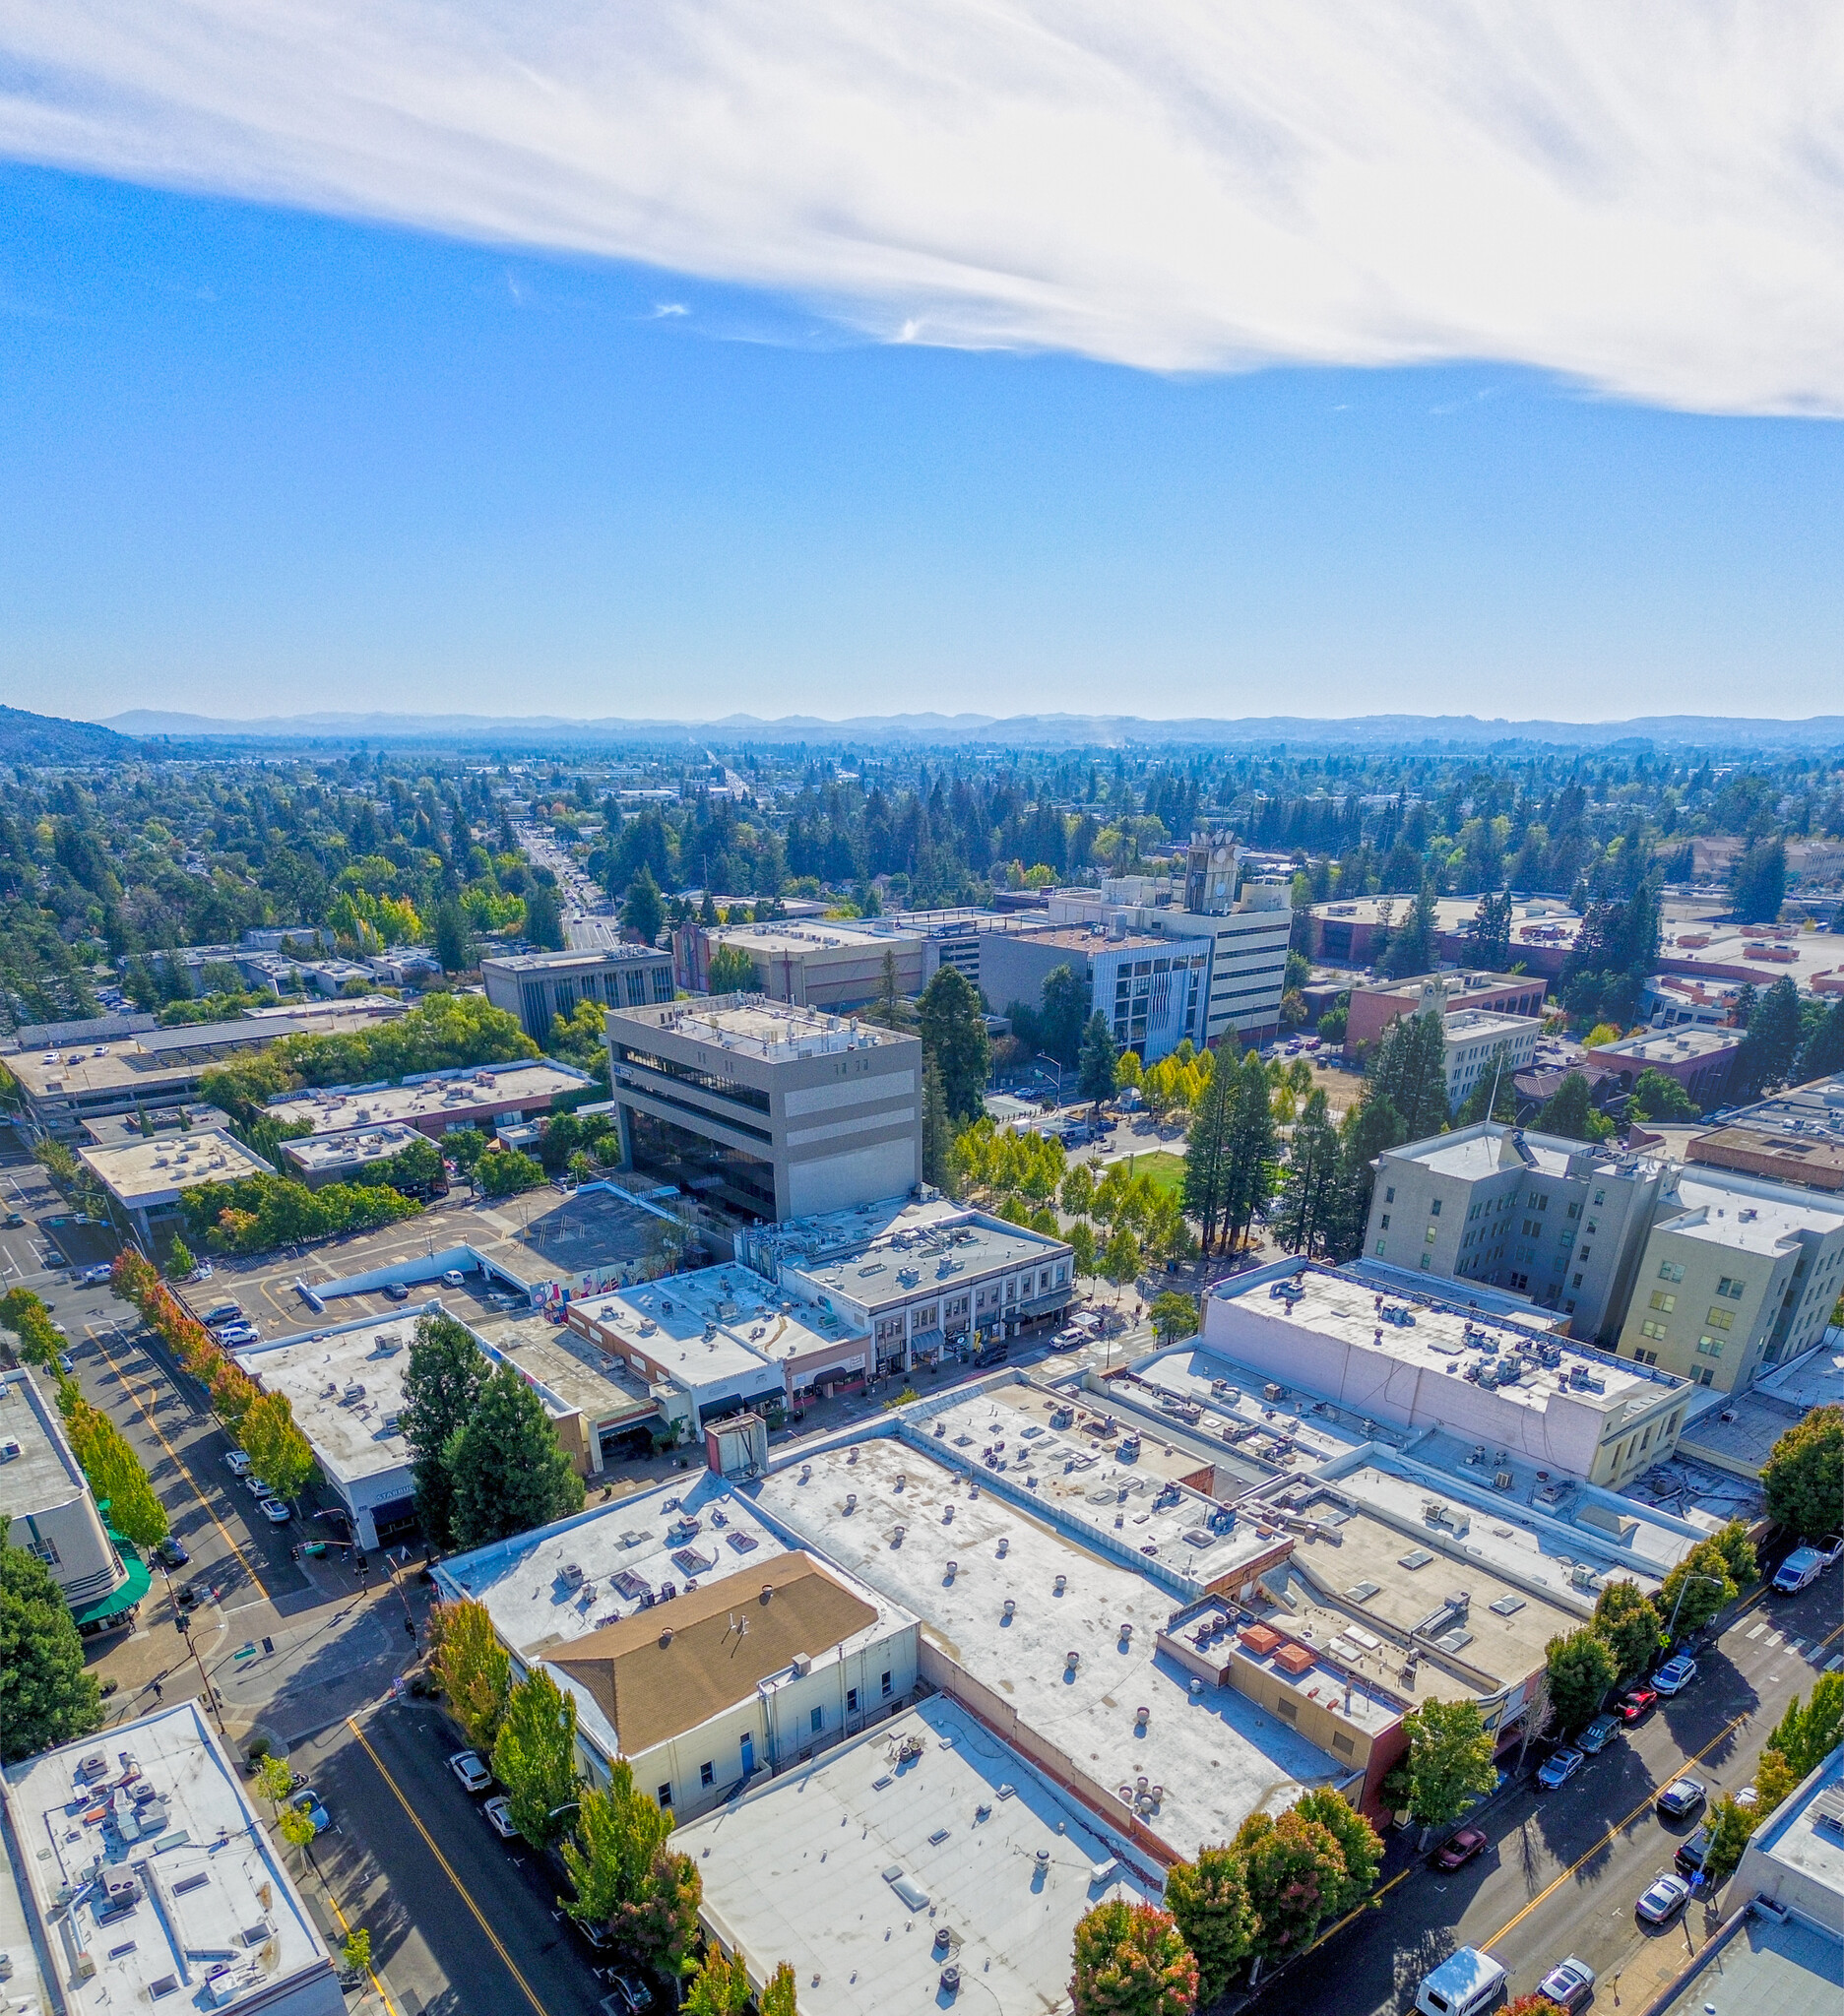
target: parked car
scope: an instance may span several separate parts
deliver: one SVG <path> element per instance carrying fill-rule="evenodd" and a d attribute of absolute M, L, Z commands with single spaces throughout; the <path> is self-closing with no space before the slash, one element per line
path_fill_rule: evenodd
<path fill-rule="evenodd" d="M 1669 1661 L 1654 1673 L 1651 1683 L 1660 1696 L 1674 1696 L 1683 1690 L 1696 1676 L 1698 1670 L 1697 1662 L 1687 1654 L 1679 1654 Z"/>
<path fill-rule="evenodd" d="M 22 1228 L 29 1223 L 23 1214 L 17 1211 L 12 1211 L 0 1220 L 0 1225 L 7 1228 Z"/>
<path fill-rule="evenodd" d="M 1592 1997 L 1596 1980 L 1595 1972 L 1584 1962 L 1572 1956 L 1558 1963 L 1542 1979 L 1536 1992 L 1554 2002 L 1569 2016 Z"/>
<path fill-rule="evenodd" d="M 272 1524 L 279 1525 L 288 1523 L 292 1516 L 290 1507 L 284 1501 L 272 1495 L 261 1500 L 261 1508 L 265 1516 Z"/>
<path fill-rule="evenodd" d="M 1454 1834 L 1433 1858 L 1434 1867 L 1449 1871 L 1458 1869 L 1482 1852 L 1488 1844 L 1488 1838 L 1482 1829 L 1464 1828 Z"/>
<path fill-rule="evenodd" d="M 1702 1783 L 1690 1778 L 1682 1778 L 1671 1783 L 1658 1794 L 1654 1802 L 1656 1812 L 1662 1817 L 1672 1819 L 1685 1818 L 1703 1804 L 1707 1796 L 1707 1789 Z"/>
<path fill-rule="evenodd" d="M 1668 1922 L 1686 1903 L 1690 1895 L 1689 1884 L 1677 1875 L 1661 1874 L 1637 1900 L 1635 1909 L 1637 1917 L 1647 1923 L 1662 1924 Z"/>
<path fill-rule="evenodd" d="M 169 1570 L 181 1567 L 189 1561 L 189 1553 L 175 1538 L 169 1535 L 156 1544 L 153 1550 L 155 1560 L 161 1566 Z"/>
<path fill-rule="evenodd" d="M 1622 1722 L 1629 1726 L 1639 1723 L 1655 1706 L 1659 1697 L 1655 1688 L 1648 1684 L 1640 1683 L 1627 1688 L 1618 1699 L 1616 1708 Z"/>
<path fill-rule="evenodd" d="M 1692 1877 L 1702 1870 L 1710 1846 L 1710 1829 L 1706 1822 L 1677 1847 L 1674 1857 L 1675 1867 L 1682 1876 Z"/>
<path fill-rule="evenodd" d="M 1616 1717 L 1604 1714 L 1596 1718 L 1576 1740 L 1579 1748 L 1589 1755 L 1598 1754 L 1621 1731 L 1621 1725 Z"/>
<path fill-rule="evenodd" d="M 227 1301 L 212 1307 L 201 1319 L 207 1328 L 216 1330 L 227 1324 L 240 1322 L 244 1315 L 239 1304 L 234 1301 Z"/>
<path fill-rule="evenodd" d="M 259 1500 L 274 1495 L 271 1487 L 259 1477 L 249 1470 L 239 1473 L 244 1488 Z"/>
<path fill-rule="evenodd" d="M 1420 2016 L 1486 2016 L 1502 1998 L 1508 1971 L 1491 1955 L 1470 1947 L 1462 1947 L 1430 1973 L 1419 1984 L 1414 2005 Z"/>
<path fill-rule="evenodd" d="M 518 1831 L 511 1818 L 510 1799 L 504 1794 L 485 1800 L 482 1810 L 488 1822 L 501 1838 L 509 1840 L 517 1836 Z"/>
<path fill-rule="evenodd" d="M 1566 1746 L 1555 1752 L 1539 1769 L 1536 1775 L 1538 1785 L 1545 1790 L 1556 1790 L 1567 1782 L 1585 1761 L 1584 1753 L 1578 1748 Z"/>
<path fill-rule="evenodd" d="M 637 2016 L 654 2005 L 654 1997 L 651 1989 L 632 1976 L 611 1973 L 607 1978 L 611 1993 L 608 2000 L 625 2008 L 628 2016 Z"/>
<path fill-rule="evenodd" d="M 326 1833 L 332 1827 L 331 1817 L 316 1792 L 310 1787 L 300 1787 L 290 1797 L 289 1803 L 296 1810 L 303 1813 L 313 1822 L 317 1835 Z"/>
<path fill-rule="evenodd" d="M 233 1448 L 226 1453 L 223 1459 L 225 1466 L 237 1477 L 242 1478 L 248 1475 L 252 1466 L 250 1457 L 242 1450 Z"/>
<path fill-rule="evenodd" d="M 75 1375 L 75 1367 L 74 1358 L 69 1352 L 58 1353 L 56 1360 L 59 1370 L 68 1377 Z"/>
<path fill-rule="evenodd" d="M 453 1290 L 461 1290 L 465 1285 L 464 1277 L 460 1270 L 451 1269 L 444 1272 L 440 1278 L 442 1285 Z"/>
<path fill-rule="evenodd" d="M 466 1791 L 476 1794 L 486 1791 L 492 1784 L 491 1773 L 477 1751 L 467 1749 L 450 1755 L 447 1761 L 451 1770 Z"/>
<path fill-rule="evenodd" d="M 395 1302 L 401 1302 L 408 1299 L 410 1292 L 407 1286 L 400 1282 L 389 1282 L 384 1287 L 383 1292 L 388 1298 Z"/>
<path fill-rule="evenodd" d="M 1825 1553 L 1811 1545 L 1802 1545 L 1787 1556 L 1774 1576 L 1771 1586 L 1775 1592 L 1788 1595 L 1799 1593 L 1815 1581 L 1829 1563 Z"/>
<path fill-rule="evenodd" d="M 235 1350 L 261 1341 L 260 1331 L 253 1325 L 244 1323 L 226 1326 L 216 1333 L 218 1342 L 224 1347 Z"/>
<path fill-rule="evenodd" d="M 107 1283 L 111 1277 L 112 1270 L 109 1264 L 96 1264 L 85 1269 L 79 1278 L 82 1285 L 90 1286 Z"/>

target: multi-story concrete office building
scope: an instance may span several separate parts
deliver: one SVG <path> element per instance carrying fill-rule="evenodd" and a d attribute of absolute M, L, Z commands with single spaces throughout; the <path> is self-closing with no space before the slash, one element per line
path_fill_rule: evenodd
<path fill-rule="evenodd" d="M 1448 1015 L 1464 1009 L 1526 1018 L 1541 1017 L 1548 983 L 1529 975 L 1501 975 L 1480 970 L 1457 970 L 1361 985 L 1351 988 L 1345 1047 L 1348 1053 L 1369 1049 L 1392 1022 L 1409 1013 L 1435 1012 Z"/>
<path fill-rule="evenodd" d="M 670 1002 L 674 991 L 671 954 L 647 946 L 623 944 L 609 947 L 486 958 L 480 964 L 487 1001 L 518 1018 L 527 1035 L 541 1046 L 549 1042 L 553 1017 L 570 1018 L 584 999 L 616 1008 Z"/>
<path fill-rule="evenodd" d="M 1292 1382 L 1379 1420 L 1419 1429 L 1436 1428 L 1591 1483 L 1618 1487 L 1674 1450 L 1689 1395 L 1685 1379 L 1636 1361 L 1624 1361 L 1526 1321 L 1481 1317 L 1468 1307 L 1461 1292 L 1413 1296 L 1392 1295 L 1338 1270 L 1303 1263 L 1237 1278 L 1214 1289 L 1204 1301 L 1203 1346 L 1261 1373 L 1283 1390 Z"/>
<path fill-rule="evenodd" d="M 1186 850 L 1183 884 L 1142 876 L 1106 880 L 1099 891 L 1076 888 L 1055 891 L 1048 911 L 1052 923 L 1107 926 L 1188 941 L 1201 937 L 1209 942 L 1208 985 L 1201 1041 L 1216 1045 L 1232 1028 L 1243 1043 L 1264 1043 L 1277 1033 L 1293 920 L 1289 880 L 1250 858 L 1223 832 L 1197 837 Z"/>
<path fill-rule="evenodd" d="M 1500 1072 L 1507 1083 L 1533 1062 L 1542 1025 L 1538 1019 L 1468 1007 L 1447 1011 L 1442 1018 L 1444 1074 L 1449 1106 L 1458 1107 L 1483 1081 Z"/>
<path fill-rule="evenodd" d="M 913 1036 L 745 994 L 672 1006 L 609 1012 L 612 1098 L 624 1163 L 640 1173 L 676 1186 L 738 1223 L 784 1220 L 904 1194 L 921 1182 L 922 1043 Z"/>
<path fill-rule="evenodd" d="M 1572 1333 L 1612 1346 L 1620 1336 L 1668 1165 L 1659 1160 L 1489 1121 L 1392 1149 L 1379 1158 L 1364 1250 L 1367 1258 L 1458 1283 L 1477 1282 L 1511 1291 L 1567 1316 Z"/>
<path fill-rule="evenodd" d="M 1720 1125 L 1689 1140 L 1685 1161 L 1831 1192 L 1844 1191 L 1844 1073 L 1785 1091 L 1725 1116 Z"/>
<path fill-rule="evenodd" d="M 0 1374 L 0 1510 L 11 1522 L 9 1542 L 37 1555 L 64 1596 L 81 1630 L 91 1633 L 127 1626 L 151 1584 L 149 1570 L 128 1544 L 107 1530 L 88 1481 L 71 1449 L 58 1415 L 27 1370 Z"/>
<path fill-rule="evenodd" d="M 1619 1343 L 1621 1354 L 1706 1386 L 1741 1392 L 1762 1370 L 1797 1356 L 1820 1341 L 1844 1285 L 1844 1199 L 1711 1168 L 1689 1166 L 1677 1170 L 1659 1201 Z"/>
<path fill-rule="evenodd" d="M 754 969 L 756 990 L 769 999 L 824 1011 L 845 1012 L 870 1004 L 883 992 L 886 956 L 893 962 L 898 995 L 914 996 L 925 982 L 921 936 L 898 927 L 856 920 L 814 919 L 713 927 L 689 921 L 674 934 L 672 959 L 678 983 L 691 992 L 708 993 L 712 958 L 724 947 L 745 955 Z"/>
<path fill-rule="evenodd" d="M 1099 1013 L 1108 1021 L 1116 1046 L 1135 1048 L 1148 1063 L 1166 1056 L 1187 1038 L 1199 1048 L 1205 1043 L 1212 939 L 1206 935 L 1178 938 L 1155 931 L 1127 930 L 1118 909 L 1106 920 L 1080 925 L 1048 925 L 1032 932 L 987 936 L 981 952 L 982 984 L 994 1010 L 1005 1013 L 1015 1001 L 1034 1009 L 1041 1005 L 1045 981 L 1057 968 L 1068 966 L 1087 989 L 1089 1014 Z"/>
<path fill-rule="evenodd" d="M 328 1944 L 285 1864 L 286 1852 L 246 1794 L 240 1773 L 198 1702 L 189 1700 L 15 1764 L 5 1774 L 6 1821 L 20 1843 L 16 1867 L 23 1904 L 31 1915 L 30 1948 L 58 1975 L 53 2006 L 65 2016 L 122 2016 L 123 2011 L 156 2008 L 262 2012 L 262 2016 L 341 2016 L 346 2002 Z M 8 2008 L 38 2008 L 10 1996 Z"/>

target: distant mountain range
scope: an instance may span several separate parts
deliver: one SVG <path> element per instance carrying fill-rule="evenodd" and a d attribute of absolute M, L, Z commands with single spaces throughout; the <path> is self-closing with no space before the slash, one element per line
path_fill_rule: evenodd
<path fill-rule="evenodd" d="M 132 740 L 104 725 L 64 720 L 0 706 L 0 762 L 40 765 L 76 764 L 118 760 L 136 753 Z"/>
<path fill-rule="evenodd" d="M 1783 721 L 1680 715 L 1592 724 L 1396 714 L 1332 720 L 1292 717 L 1173 720 L 1056 714 L 997 718 L 979 715 L 903 714 L 829 721 L 807 715 L 766 720 L 738 713 L 702 723 L 599 718 L 331 713 L 238 721 L 145 709 L 117 715 L 88 732 L 185 742 L 468 742 L 524 748 L 626 742 L 886 744 L 1052 748 L 1172 745 L 1426 747 L 1536 745 L 1594 748 L 1648 744 L 1735 751 L 1844 748 L 1844 716 Z"/>

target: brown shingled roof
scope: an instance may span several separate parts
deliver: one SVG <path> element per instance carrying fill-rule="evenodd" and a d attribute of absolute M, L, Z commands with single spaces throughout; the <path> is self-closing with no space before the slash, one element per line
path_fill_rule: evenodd
<path fill-rule="evenodd" d="M 610 1624 L 547 1656 L 548 1662 L 587 1689 L 613 1725 L 622 1754 L 633 1756 L 693 1728 L 745 1698 L 762 1678 L 789 1666 L 796 1653 L 821 1654 L 876 1620 L 877 1610 L 803 1552 L 793 1551 L 766 1561 L 755 1575 L 738 1573 Z"/>

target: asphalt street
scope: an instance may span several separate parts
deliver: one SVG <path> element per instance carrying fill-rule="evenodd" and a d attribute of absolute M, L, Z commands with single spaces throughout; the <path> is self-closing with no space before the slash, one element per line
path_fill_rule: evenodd
<path fill-rule="evenodd" d="M 1685 1772 L 1707 1785 L 1711 1800 L 1749 1784 L 1762 1743 L 1795 1694 L 1808 1695 L 1819 1672 L 1844 1666 L 1844 1573 L 1834 1569 L 1796 1599 L 1759 1595 L 1701 1650 L 1697 1680 L 1594 1758 L 1557 1793 L 1540 1793 L 1528 1779 L 1505 1790 L 1480 1816 L 1491 1845 L 1474 1861 L 1453 1874 L 1438 1874 L 1393 1836 L 1381 1907 L 1361 1913 L 1275 1980 L 1262 1999 L 1294 2016 L 1374 2016 L 1408 2010 L 1422 1976 L 1460 1945 L 1489 1949 L 1511 1971 L 1510 1994 L 1529 1993 L 1556 1961 L 1574 1954 L 1598 1972 L 1597 2011 L 1644 2007 L 1655 1987 L 1702 1945 L 1716 1919 L 1697 1901 L 1666 1928 L 1641 1927 L 1632 1905 L 1654 1876 L 1671 1868 L 1675 1847 L 1697 1823 L 1662 1821 L 1651 1809 L 1655 1793 Z"/>

